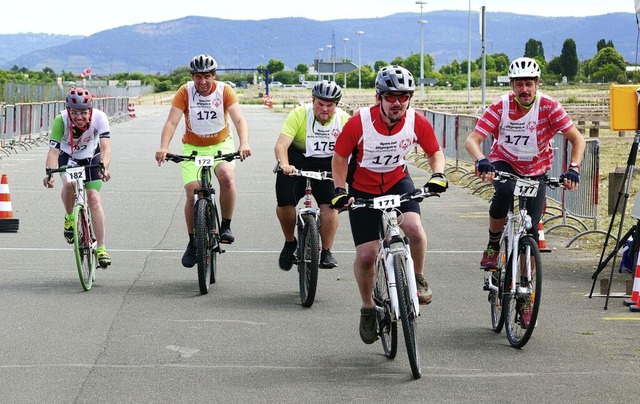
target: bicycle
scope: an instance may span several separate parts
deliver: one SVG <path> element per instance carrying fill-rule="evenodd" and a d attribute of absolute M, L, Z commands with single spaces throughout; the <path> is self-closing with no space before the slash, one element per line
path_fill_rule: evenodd
<path fill-rule="evenodd" d="M 528 199 L 536 197 L 541 184 L 554 188 L 562 185 L 562 178 L 552 178 L 545 176 L 540 179 L 527 178 L 497 170 L 495 180 L 503 182 L 515 182 L 514 198 L 511 202 L 506 221 L 499 243 L 498 262 L 497 268 L 486 271 L 483 290 L 490 292 L 488 298 L 491 307 L 492 329 L 499 334 L 504 326 L 509 343 L 515 348 L 522 348 L 529 340 L 535 327 L 539 311 L 542 287 L 542 266 L 539 248 L 535 238 L 527 232 L 532 226 L 532 221 L 527 211 L 526 204 Z M 518 210 L 515 210 L 515 199 L 518 199 Z"/>
<path fill-rule="evenodd" d="M 196 257 L 199 289 L 201 294 L 208 294 L 210 285 L 216 282 L 217 268 L 217 255 L 225 252 L 221 245 L 219 230 L 220 226 L 220 216 L 215 196 L 215 190 L 211 184 L 213 166 L 215 161 L 222 160 L 230 162 L 241 157 L 237 152 L 224 154 L 220 151 L 214 156 L 199 156 L 196 150 L 190 155 L 179 155 L 167 153 L 164 160 L 179 163 L 190 159 L 199 169 L 200 178 L 199 183 L 200 187 L 194 190 L 194 236 L 196 247 Z"/>
<path fill-rule="evenodd" d="M 92 287 L 94 281 L 97 261 L 97 241 L 94 231 L 84 183 L 87 177 L 86 173 L 86 169 L 99 168 L 103 174 L 105 169 L 103 162 L 81 166 L 65 166 L 56 169 L 46 168 L 46 174 L 49 178 L 55 173 L 65 173 L 68 181 L 73 182 L 75 201 L 74 199 L 73 216 L 74 252 L 78 272 L 82 286 L 85 291 L 89 291 Z"/>
<path fill-rule="evenodd" d="M 306 179 L 304 202 L 302 206 L 298 208 L 296 221 L 297 229 L 297 247 L 294 257 L 294 264 L 298 266 L 300 296 L 302 305 L 306 307 L 311 307 L 314 301 L 316 293 L 320 258 L 320 241 L 319 237 L 320 219 L 320 209 L 313 206 L 312 199 L 312 189 L 311 180 L 332 180 L 331 172 L 327 171 L 309 171 L 297 169 L 295 172 L 289 175 L 305 177 Z M 279 161 L 272 172 L 282 171 L 279 167 Z"/>
<path fill-rule="evenodd" d="M 367 208 L 380 210 L 382 214 L 379 229 L 380 234 L 378 251 L 375 262 L 375 272 L 373 298 L 376 305 L 378 334 L 383 346 L 384 355 L 390 359 L 394 359 L 397 352 L 397 320 L 402 323 L 404 338 L 413 377 L 417 379 L 421 377 L 421 362 L 419 350 L 417 344 L 417 319 L 420 314 L 417 289 L 409 239 L 401 231 L 398 220 L 398 208 L 401 204 L 410 200 L 416 200 L 420 202 L 425 198 L 441 195 L 420 187 L 412 192 L 399 195 L 385 195 L 369 199 L 357 199 L 350 205 L 350 209 Z"/>

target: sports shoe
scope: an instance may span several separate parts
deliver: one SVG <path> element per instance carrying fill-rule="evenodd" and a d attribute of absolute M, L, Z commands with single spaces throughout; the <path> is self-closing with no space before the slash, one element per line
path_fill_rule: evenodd
<path fill-rule="evenodd" d="M 64 237 L 67 243 L 72 244 L 74 243 L 74 231 L 73 229 L 74 223 L 73 219 L 67 219 L 65 216 L 64 229 Z"/>
<path fill-rule="evenodd" d="M 289 271 L 292 268 L 294 260 L 294 254 L 296 250 L 297 246 L 297 240 L 295 239 L 291 242 L 285 242 L 285 243 L 279 257 L 279 268 L 285 271 Z"/>
<path fill-rule="evenodd" d="M 378 338 L 377 331 L 377 326 L 376 311 L 375 307 L 373 308 L 361 308 L 361 313 L 359 329 L 360 336 L 362 340 L 365 344 L 371 344 L 375 342 Z"/>
<path fill-rule="evenodd" d="M 490 246 L 484 250 L 480 265 L 483 270 L 488 270 L 497 268 L 498 264 L 498 255 L 499 251 Z"/>
<path fill-rule="evenodd" d="M 337 261 L 333 256 L 330 250 L 326 249 L 321 251 L 320 261 L 319 266 L 320 268 L 329 269 L 334 268 L 338 266 L 338 262 Z"/>
<path fill-rule="evenodd" d="M 197 258 L 196 255 L 196 248 L 194 244 L 190 242 L 189 243 L 182 258 L 182 264 L 184 267 L 191 268 L 195 266 Z"/>
<path fill-rule="evenodd" d="M 234 242 L 234 237 L 229 226 L 221 226 L 220 231 L 220 242 L 226 244 L 230 244 Z"/>
<path fill-rule="evenodd" d="M 98 247 L 97 252 L 97 257 L 100 267 L 105 268 L 111 265 L 111 260 L 105 248 L 106 247 Z"/>
<path fill-rule="evenodd" d="M 432 292 L 429 287 L 424 275 L 420 274 L 416 274 L 415 277 L 418 294 L 418 298 L 419 304 L 424 305 L 430 304 L 432 300 Z"/>

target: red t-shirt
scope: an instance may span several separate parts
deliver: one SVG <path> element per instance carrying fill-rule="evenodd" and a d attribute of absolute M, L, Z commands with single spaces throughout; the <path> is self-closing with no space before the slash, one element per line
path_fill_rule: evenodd
<path fill-rule="evenodd" d="M 396 166 L 385 172 L 373 171 L 363 166 L 364 146 L 364 131 L 361 112 L 359 109 L 354 115 L 344 126 L 336 141 L 334 152 L 347 159 L 356 150 L 356 166 L 350 186 L 362 192 L 374 194 L 381 194 L 387 192 L 393 185 L 406 176 L 405 165 Z M 425 116 L 416 111 L 412 133 L 411 145 L 419 145 L 428 156 L 441 150 L 432 126 Z M 379 136 L 391 136 L 396 135 L 403 131 L 406 123 L 407 113 L 403 115 L 402 119 L 390 130 L 382 120 L 379 106 L 368 107 L 371 118 L 371 122 L 368 126 L 372 125 L 377 134 L 367 134 Z M 395 151 L 403 157 L 410 151 L 410 146 L 400 151 Z"/>

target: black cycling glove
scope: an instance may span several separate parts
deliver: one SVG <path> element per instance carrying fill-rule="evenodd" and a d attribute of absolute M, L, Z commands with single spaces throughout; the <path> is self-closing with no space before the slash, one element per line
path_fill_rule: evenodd
<path fill-rule="evenodd" d="M 563 178 L 573 182 L 575 183 L 579 183 L 580 177 L 580 173 L 577 171 L 572 169 L 568 169 L 562 176 Z"/>
<path fill-rule="evenodd" d="M 430 192 L 439 193 L 445 192 L 448 187 L 448 181 L 443 173 L 434 173 L 424 187 Z"/>
<path fill-rule="evenodd" d="M 495 172 L 496 171 L 494 166 L 493 165 L 487 158 L 479 159 L 476 163 L 476 168 L 478 173 L 481 174 L 487 174 L 491 172 Z"/>
<path fill-rule="evenodd" d="M 344 188 L 337 187 L 334 191 L 334 196 L 331 201 L 330 207 L 334 209 L 340 210 L 344 209 L 348 204 L 348 202 L 351 197 Z"/>

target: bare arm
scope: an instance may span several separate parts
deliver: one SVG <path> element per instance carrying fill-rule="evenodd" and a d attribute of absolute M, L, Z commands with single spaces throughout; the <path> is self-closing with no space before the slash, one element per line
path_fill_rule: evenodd
<path fill-rule="evenodd" d="M 102 161 L 104 165 L 105 169 L 103 180 L 108 182 L 110 179 L 110 174 L 109 170 L 111 158 L 111 142 L 110 138 L 100 138 L 100 149 Z"/>
<path fill-rule="evenodd" d="M 240 107 L 240 103 L 235 103 L 228 107 L 228 111 L 236 129 L 238 134 L 239 142 L 238 152 L 239 152 L 241 161 L 252 155 L 251 150 L 249 145 L 248 134 L 248 127 L 245 119 Z"/>
<path fill-rule="evenodd" d="M 58 168 L 58 159 L 60 151 L 58 148 L 50 147 L 47 154 L 46 159 L 45 168 Z M 53 188 L 54 184 L 54 175 L 49 176 L 45 176 L 43 180 L 44 186 L 48 188 Z"/>
<path fill-rule="evenodd" d="M 334 152 L 332 160 L 332 175 L 334 182 L 335 188 L 346 188 L 346 181 L 348 170 L 348 158 L 343 157 Z"/>
<path fill-rule="evenodd" d="M 292 173 L 296 170 L 295 166 L 289 164 L 288 155 L 288 149 L 294 140 L 290 137 L 282 134 L 280 134 L 274 148 L 275 159 L 279 162 L 279 165 L 282 170 L 284 174 L 288 175 Z"/>
<path fill-rule="evenodd" d="M 159 166 L 164 162 L 166 154 L 169 152 L 169 146 L 174 135 L 177 127 L 182 117 L 183 113 L 181 110 L 173 106 L 172 106 L 166 121 L 163 128 L 161 136 L 161 142 L 160 149 L 155 153 L 155 158 Z"/>

